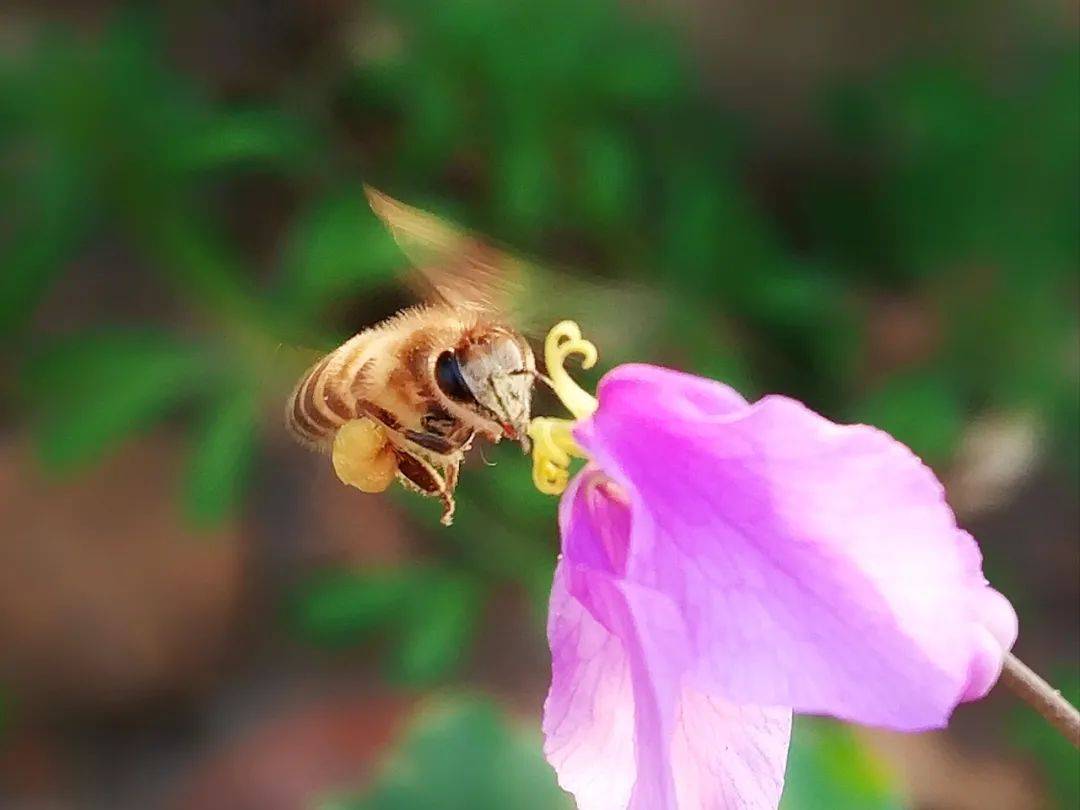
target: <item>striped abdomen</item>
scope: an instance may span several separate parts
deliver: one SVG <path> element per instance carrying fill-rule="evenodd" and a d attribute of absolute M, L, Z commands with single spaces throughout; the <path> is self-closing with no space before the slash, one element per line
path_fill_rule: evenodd
<path fill-rule="evenodd" d="M 345 423 L 359 416 L 365 370 L 373 341 L 362 333 L 323 358 L 304 374 L 287 402 L 285 414 L 286 424 L 295 437 L 304 444 L 328 451 L 338 429 Z"/>

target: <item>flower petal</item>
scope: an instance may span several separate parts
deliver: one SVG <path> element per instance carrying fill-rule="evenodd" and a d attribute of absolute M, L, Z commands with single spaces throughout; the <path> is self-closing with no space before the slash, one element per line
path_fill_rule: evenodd
<path fill-rule="evenodd" d="M 942 726 L 958 701 L 983 695 L 999 673 L 1003 652 L 1015 639 L 1016 617 L 1006 600 L 986 585 L 974 539 L 958 529 L 936 477 L 906 447 L 873 427 L 835 425 L 794 400 L 772 396 L 747 407 L 727 386 L 652 367 L 623 365 L 606 376 L 599 389 L 599 410 L 574 433 L 595 463 L 624 489 L 633 505 L 624 576 L 627 583 L 667 595 L 682 618 L 693 653 L 694 686 L 737 703 L 777 705 L 905 730 Z"/>
<path fill-rule="evenodd" d="M 629 539 L 628 508 L 595 471 L 588 470 L 571 483 L 560 511 L 565 550 L 555 575 L 548 629 L 553 658 L 553 681 L 544 710 L 545 752 L 558 773 L 560 784 L 575 795 L 579 810 L 725 810 L 734 808 L 774 810 L 781 794 L 791 716 L 790 710 L 733 706 L 688 685 L 689 646 L 675 604 L 665 595 L 624 582 L 614 562 Z"/>

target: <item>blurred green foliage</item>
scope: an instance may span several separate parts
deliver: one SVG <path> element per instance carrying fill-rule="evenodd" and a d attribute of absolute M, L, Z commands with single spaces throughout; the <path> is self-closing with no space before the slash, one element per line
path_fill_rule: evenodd
<path fill-rule="evenodd" d="M 796 717 L 795 721 L 781 810 L 817 810 L 824 807 L 833 810 L 901 810 L 904 806 L 886 766 L 858 741 L 852 729 L 834 722 L 810 717 Z"/>
<path fill-rule="evenodd" d="M 119 234 L 198 312 L 228 324 L 209 336 L 220 341 L 240 390 L 212 403 L 219 434 L 231 419 L 248 436 L 241 401 L 266 390 L 269 349 L 283 342 L 323 347 L 342 335 L 325 326 L 342 300 L 391 285 L 402 258 L 365 206 L 348 153 L 333 148 L 332 104 L 370 125 L 392 121 L 395 137 L 369 158 L 396 194 L 447 211 L 430 192 L 468 169 L 466 221 L 526 249 L 546 253 L 552 236 L 572 233 L 580 255 L 606 274 L 654 286 L 668 298 L 653 355 L 736 382 L 748 392 L 787 391 L 834 415 L 878 422 L 937 464 L 949 460 L 966 414 L 977 408 L 1034 408 L 1055 426 L 1065 448 L 1077 447 L 1074 357 L 1078 196 L 1077 49 L 1034 54 L 1029 69 L 1003 88 L 944 63 L 904 65 L 872 83 L 838 88 L 826 100 L 826 122 L 852 168 L 813 178 L 798 189 L 801 250 L 758 206 L 738 174 L 747 147 L 724 115 L 697 89 L 672 32 L 634 20 L 602 0 L 521 6 L 492 1 L 438 3 L 399 0 L 381 5 L 380 25 L 369 24 L 319 116 L 267 98 L 244 108 L 222 107 L 160 59 L 154 27 L 140 17 L 122 17 L 95 42 L 52 29 L 2 67 L 5 162 L 6 209 L 0 327 L 18 338 L 51 281 L 103 227 Z M 254 172 L 274 174 L 301 187 L 301 205 L 283 236 L 270 284 L 225 234 L 224 179 Z M 46 455 L 62 462 L 116 441 L 179 397 L 166 367 L 121 392 L 103 385 L 85 401 L 104 416 L 65 428 L 89 434 L 65 439 L 58 425 Z M 867 376 L 871 302 L 886 295 L 939 316 L 928 328 L 937 350 Z M 188 511 L 203 521 L 226 515 L 237 501 L 255 442 L 236 439 L 231 447 L 198 449 Z M 213 419 L 206 419 L 204 442 L 215 444 Z M 626 348 L 615 345 L 604 353 L 614 362 Z M 219 480 L 227 496 L 208 502 Z"/>
<path fill-rule="evenodd" d="M 315 642 L 330 645 L 355 644 L 358 640 L 380 635 L 391 640 L 388 673 L 397 681 L 405 684 L 424 685 L 445 679 L 466 656 L 480 617 L 483 591 L 475 577 L 440 566 L 415 567 L 385 571 L 337 572 L 314 579 L 297 593 L 292 619 L 294 626 L 302 635 Z"/>
<path fill-rule="evenodd" d="M 543 760 L 539 736 L 519 731 L 492 703 L 476 698 L 457 696 L 430 700 L 417 711 L 398 749 L 362 798 L 328 800 L 320 810 L 402 810 L 422 807 L 426 810 L 455 810 L 459 808 L 511 808 L 555 810 L 572 806 L 555 784 L 552 773 Z M 837 723 L 811 718 L 797 718 L 781 810 L 901 810 L 903 804 L 895 791 L 887 767 L 861 746 L 852 730 Z"/>
<path fill-rule="evenodd" d="M 363 798 L 327 800 L 320 810 L 481 810 L 507 808 L 518 810 L 569 810 L 572 806 L 565 794 L 556 785 L 553 773 L 543 758 L 538 733 L 522 730 L 492 703 L 479 698 L 449 697 L 432 699 L 418 710 L 402 744 Z"/>
<path fill-rule="evenodd" d="M 1018 746 L 1028 752 L 1033 763 L 1037 763 L 1048 783 L 1049 791 L 1054 807 L 1066 810 L 1080 806 L 1080 759 L 1074 746 L 1066 740 L 1040 716 L 1024 707 L 1017 707 L 1013 719 L 1013 738 Z M 1080 705 L 1080 674 L 1075 670 L 1062 669 L 1053 673 L 1052 682 L 1074 706 Z"/>
<path fill-rule="evenodd" d="M 86 469 L 131 435 L 166 418 L 193 426 L 181 511 L 194 526 L 212 527 L 241 509 L 266 427 L 302 363 L 281 346 L 325 348 L 381 314 L 367 302 L 394 289 L 403 258 L 363 202 L 363 180 L 550 260 L 572 264 L 617 285 L 640 285 L 661 303 L 646 346 L 601 346 L 602 361 L 658 360 L 728 381 L 749 396 L 776 390 L 800 397 L 833 417 L 879 423 L 935 465 L 947 464 L 972 413 L 1021 409 L 1038 414 L 1065 460 L 1078 457 L 1077 268 L 1080 264 L 1080 51 L 1067 36 L 1035 42 L 1006 79 L 941 55 L 897 64 L 866 81 L 820 88 L 825 157 L 797 175 L 786 204 L 773 207 L 750 179 L 755 134 L 705 93 L 675 29 L 633 16 L 613 0 L 561 0 L 524 4 L 495 0 L 382 0 L 361 10 L 349 47 L 329 55 L 323 81 L 227 102 L 163 57 L 165 37 L 153 15 L 124 13 L 98 34 L 46 27 L 0 55 L 0 331 L 23 370 L 17 382 L 43 464 L 59 473 Z M 510 584 L 526 592 L 542 618 L 555 555 L 554 502 L 534 492 L 522 458 L 497 447 L 489 454 L 502 469 L 465 472 L 454 528 L 439 532 L 440 553 L 423 567 L 317 576 L 294 596 L 290 626 L 312 643 L 338 645 L 385 640 L 388 674 L 409 684 L 444 683 L 467 658 L 490 588 Z M 488 707 L 468 703 L 434 713 L 413 733 L 382 787 L 359 807 L 470 806 L 494 796 L 520 808 L 551 776 Z M 183 313 L 168 322 L 101 324 L 87 331 L 36 317 L 51 288 L 102 240 L 119 242 Z M 786 807 L 893 807 L 895 800 L 847 731 L 801 724 L 793 748 Z M 274 182 L 288 202 L 271 249 L 256 250 L 238 234 L 236 186 L 243 180 Z M 918 348 L 897 352 L 883 323 L 883 302 L 916 315 Z M 434 504 L 408 496 L 400 500 L 425 525 L 434 524 Z M 465 804 L 423 804 L 426 799 L 460 795 Z M 475 770 L 485 756 L 504 766 Z"/>

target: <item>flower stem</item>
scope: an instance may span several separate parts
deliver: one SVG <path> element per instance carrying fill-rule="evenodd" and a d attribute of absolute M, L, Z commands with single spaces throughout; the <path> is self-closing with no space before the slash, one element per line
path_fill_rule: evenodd
<path fill-rule="evenodd" d="M 1054 688 L 1013 654 L 1008 653 L 1005 657 L 1001 681 L 1019 697 L 1035 709 L 1059 732 L 1076 747 L 1080 749 L 1080 712 Z"/>

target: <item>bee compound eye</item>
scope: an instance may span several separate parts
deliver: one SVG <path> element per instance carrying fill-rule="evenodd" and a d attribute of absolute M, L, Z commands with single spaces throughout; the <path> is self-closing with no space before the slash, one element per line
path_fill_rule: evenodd
<path fill-rule="evenodd" d="M 446 396 L 458 401 L 470 401 L 474 398 L 463 377 L 458 359 L 453 352 L 447 351 L 439 355 L 436 362 L 435 371 L 436 381 L 439 388 Z"/>

